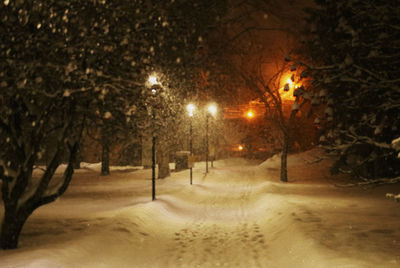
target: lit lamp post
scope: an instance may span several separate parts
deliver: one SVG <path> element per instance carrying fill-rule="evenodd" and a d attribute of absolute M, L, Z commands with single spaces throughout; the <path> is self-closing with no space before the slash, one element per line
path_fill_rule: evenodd
<path fill-rule="evenodd" d="M 189 144 L 190 155 L 188 160 L 189 164 L 190 172 L 190 183 L 192 186 L 192 179 L 193 175 L 192 174 L 192 169 L 194 164 L 193 153 L 193 134 L 192 123 L 192 119 L 194 114 L 195 106 L 192 104 L 188 104 L 186 108 L 187 108 L 188 114 L 190 118 L 190 134 L 189 132 L 190 138 L 190 146 Z"/>
<path fill-rule="evenodd" d="M 153 103 L 152 108 L 152 200 L 154 201 L 156 197 L 155 186 L 156 166 L 156 145 L 155 124 L 155 108 Z M 148 77 L 148 82 L 150 85 L 152 97 L 154 97 L 157 93 L 157 89 L 161 88 L 160 87 L 158 80 L 157 82 L 157 77 L 153 75 L 152 75 Z"/>
<path fill-rule="evenodd" d="M 206 173 L 208 173 L 208 167 L 209 149 L 209 117 L 210 115 L 215 116 L 217 109 L 216 105 L 212 104 L 210 104 L 207 109 L 206 122 Z"/>

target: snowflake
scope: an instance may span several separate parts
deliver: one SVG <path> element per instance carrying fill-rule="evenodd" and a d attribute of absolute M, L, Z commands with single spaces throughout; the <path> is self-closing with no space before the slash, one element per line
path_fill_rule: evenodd
<path fill-rule="evenodd" d="M 104 118 L 105 119 L 109 119 L 113 116 L 112 115 L 111 113 L 107 111 L 106 113 L 105 111 Z"/>

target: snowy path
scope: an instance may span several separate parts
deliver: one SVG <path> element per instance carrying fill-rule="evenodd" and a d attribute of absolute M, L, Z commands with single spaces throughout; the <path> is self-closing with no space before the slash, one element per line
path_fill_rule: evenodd
<path fill-rule="evenodd" d="M 264 262 L 265 253 L 268 247 L 255 217 L 251 213 L 251 209 L 249 205 L 250 198 L 254 189 L 250 181 L 251 177 L 248 176 L 249 170 L 244 169 L 232 171 L 224 170 L 223 173 L 216 169 L 203 180 L 200 188 L 202 188 L 202 198 L 197 198 L 196 203 L 193 209 L 196 210 L 196 215 L 186 223 L 179 230 L 174 233 L 175 236 L 174 241 L 170 247 L 170 257 L 167 264 L 171 266 L 194 267 L 201 265 L 212 267 L 218 266 L 239 267 L 261 267 Z M 227 184 L 221 183 L 218 186 L 218 179 L 227 175 L 232 180 L 236 177 L 237 181 L 232 181 Z M 214 188 L 206 187 L 207 182 L 213 182 Z"/>
<path fill-rule="evenodd" d="M 78 171 L 74 182 L 64 197 L 58 201 L 37 211 L 26 224 L 22 234 L 20 248 L 14 251 L 0 252 L 0 267 L 400 267 L 400 207 L 397 203 L 384 198 L 384 194 L 335 188 L 324 180 L 323 184 L 309 181 L 320 175 L 324 167 L 305 165 L 301 159 L 293 159 L 291 164 L 296 173 L 290 176 L 298 182 L 287 184 L 279 183 L 277 179 L 278 170 L 275 162 L 260 166 L 252 165 L 241 159 L 228 161 L 218 161 L 208 175 L 204 176 L 201 164 L 194 169 L 194 184 L 189 186 L 188 171 L 173 173 L 170 178 L 157 181 L 157 201 L 150 202 L 150 170 L 124 171 L 114 171 L 111 177 L 99 177 L 97 172 L 86 169 Z"/>

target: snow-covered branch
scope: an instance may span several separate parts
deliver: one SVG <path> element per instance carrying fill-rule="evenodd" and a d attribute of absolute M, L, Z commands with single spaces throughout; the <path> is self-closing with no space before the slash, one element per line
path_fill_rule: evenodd
<path fill-rule="evenodd" d="M 378 74 L 376 74 L 373 72 L 356 64 L 353 64 L 354 67 L 364 72 L 365 72 L 374 78 L 379 81 L 383 80 L 382 79 Z"/>
<path fill-rule="evenodd" d="M 393 178 L 383 178 L 365 181 L 361 182 L 344 184 L 335 184 L 335 186 L 340 187 L 347 187 L 366 186 L 370 186 L 386 184 L 392 184 L 399 183 L 400 181 L 400 177 L 397 177 Z"/>
<path fill-rule="evenodd" d="M 387 143 L 381 142 L 374 140 L 370 137 L 356 134 L 355 130 L 351 129 L 347 132 L 342 132 L 345 134 L 350 137 L 351 137 L 355 140 L 360 141 L 362 141 L 375 146 L 376 147 L 386 149 L 392 149 L 391 145 Z"/>

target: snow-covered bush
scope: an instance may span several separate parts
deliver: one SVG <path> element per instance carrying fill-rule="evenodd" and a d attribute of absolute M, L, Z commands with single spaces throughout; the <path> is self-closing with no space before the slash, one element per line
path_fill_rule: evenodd
<path fill-rule="evenodd" d="M 395 149 L 397 152 L 398 150 L 398 154 L 397 157 L 400 158 L 400 137 L 398 138 L 393 140 L 391 144 L 394 150 Z"/>
<path fill-rule="evenodd" d="M 393 199 L 397 202 L 400 202 L 400 194 L 396 194 L 398 195 L 391 193 L 387 193 L 386 196 L 386 198 Z"/>

